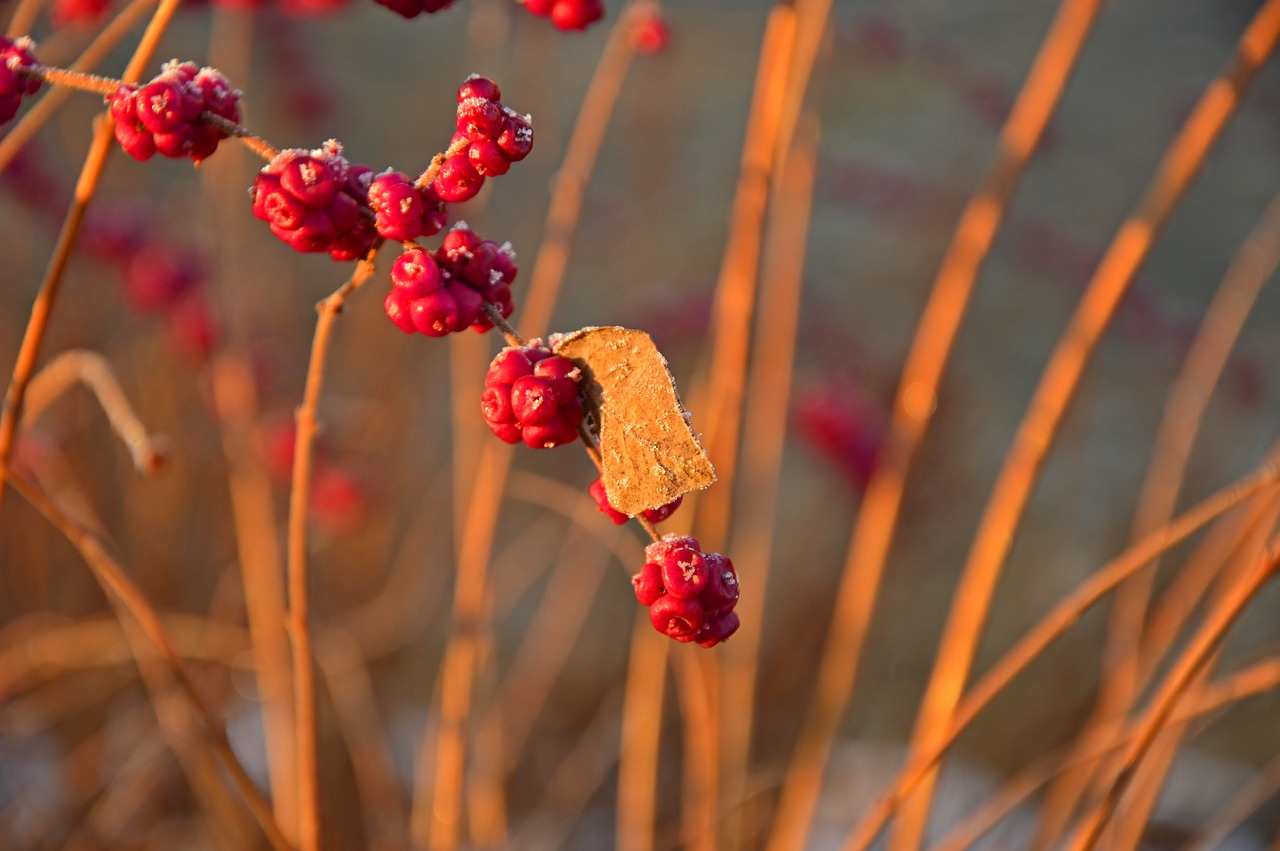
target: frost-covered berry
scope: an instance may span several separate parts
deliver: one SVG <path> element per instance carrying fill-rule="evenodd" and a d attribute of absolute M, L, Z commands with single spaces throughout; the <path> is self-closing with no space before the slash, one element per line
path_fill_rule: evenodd
<path fill-rule="evenodd" d="M 504 112 L 504 121 L 503 128 L 495 141 L 510 161 L 515 162 L 522 160 L 529 154 L 533 145 L 533 131 L 530 116 L 523 116 L 507 108 Z"/>
<path fill-rule="evenodd" d="M 738 600 L 738 580 L 731 561 L 720 553 L 703 553 L 696 537 L 667 535 L 646 547 L 646 563 L 633 578 L 633 586 L 640 603 L 649 607 L 651 620 L 658 631 L 683 642 L 696 642 L 705 647 L 714 646 L 731 636 L 739 627 L 739 620 L 734 610 Z"/>
<path fill-rule="evenodd" d="M 581 372 L 573 362 L 535 344 L 523 347 L 508 347 L 498 354 L 490 364 L 481 401 L 484 418 L 493 432 L 507 443 L 523 442 L 532 448 L 550 448 L 572 442 L 577 436 L 583 413 L 579 390 Z"/>
<path fill-rule="evenodd" d="M 485 178 L 474 168 L 465 152 L 446 158 L 441 165 L 431 186 L 441 199 L 447 202 L 462 202 L 472 198 L 480 191 Z"/>
<path fill-rule="evenodd" d="M 420 236 L 430 236 L 442 229 L 446 216 L 443 203 L 432 188 L 418 189 L 410 178 L 401 172 L 387 171 L 372 180 L 367 193 L 368 201 L 376 217 L 376 227 L 379 234 L 387 239 L 397 241 L 410 241 Z"/>
<path fill-rule="evenodd" d="M 115 135 L 125 151 L 137 159 L 146 160 L 156 153 L 171 157 L 188 157 L 198 163 L 213 153 L 219 141 L 228 135 L 200 118 L 207 111 L 234 123 L 239 121 L 239 94 L 217 70 L 199 67 L 190 62 L 168 62 L 158 76 L 143 86 L 121 85 L 109 99 L 111 113 L 116 122 Z"/>
<path fill-rule="evenodd" d="M 596 479 L 589 487 L 589 493 L 595 501 L 599 510 L 611 519 L 614 524 L 621 525 L 630 520 L 629 516 L 617 510 L 609 503 L 602 479 Z M 678 497 L 672 502 L 654 509 L 647 509 L 642 512 L 642 516 L 651 523 L 659 523 L 670 517 L 680 505 L 683 497 Z"/>
<path fill-rule="evenodd" d="M 494 305 L 502 317 L 509 317 L 513 311 L 510 287 L 518 272 L 513 251 L 508 243 L 499 244 L 491 240 L 486 241 L 460 223 L 446 235 L 441 247 L 436 253 L 436 258 L 449 275 L 477 291 L 485 302 Z M 471 326 L 482 332 L 494 327 L 487 315 L 482 312 Z"/>
<path fill-rule="evenodd" d="M 371 175 L 364 166 L 352 167 L 342 155 L 341 145 L 331 139 L 320 148 L 309 151 L 290 149 L 281 152 L 260 171 L 251 190 L 252 208 L 255 216 L 269 224 L 273 233 L 300 252 L 328 251 L 338 259 L 349 259 L 366 251 L 376 236 L 372 223 L 362 214 L 362 206 L 366 199 Z"/>
<path fill-rule="evenodd" d="M 375 0 L 380 4 L 406 18 L 412 18 L 424 13 L 431 14 L 449 8 L 455 0 Z"/>
<path fill-rule="evenodd" d="M 41 84 L 39 79 L 25 76 L 19 72 L 18 68 L 38 66 L 38 64 L 32 52 L 35 46 L 31 39 L 24 37 L 13 40 L 0 36 L 0 123 L 8 122 L 15 116 L 23 96 L 35 93 Z"/>

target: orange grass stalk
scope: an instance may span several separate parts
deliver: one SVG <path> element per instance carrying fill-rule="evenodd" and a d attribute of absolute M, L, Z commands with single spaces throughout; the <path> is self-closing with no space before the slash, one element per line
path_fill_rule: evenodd
<path fill-rule="evenodd" d="M 1053 352 L 1003 464 L 976 533 L 939 644 L 938 655 L 919 710 L 910 748 L 913 753 L 930 750 L 932 742 L 948 727 L 968 675 L 999 575 L 1040 469 L 1094 349 L 1159 232 L 1196 174 L 1217 138 L 1280 36 L 1280 0 L 1268 0 L 1242 35 L 1234 60 L 1224 74 L 1211 83 L 1168 149 L 1140 205 L 1121 226 L 1095 272 L 1075 312 Z M 890 844 L 895 850 L 917 848 L 927 817 L 935 775 L 927 780 L 906 810 Z"/>
<path fill-rule="evenodd" d="M 807 238 L 810 224 L 820 130 L 816 115 L 807 112 L 780 168 L 774 204 L 770 216 L 763 273 L 760 286 L 760 313 L 769 320 L 757 323 L 753 348 L 758 354 L 753 363 L 745 404 L 742 448 L 741 491 L 752 495 L 737 508 L 729 550 L 750 592 L 738 604 L 742 625 L 734 639 L 721 650 L 723 757 L 725 790 L 721 806 L 736 809 L 746 797 L 747 771 L 765 604 L 774 541 L 796 345 Z M 740 836 L 755 835 L 764 824 L 740 824 Z"/>
<path fill-rule="evenodd" d="M 1001 132 L 996 161 L 964 210 L 942 262 L 906 360 L 895 400 L 888 436 L 866 490 L 849 545 L 833 617 L 819 669 L 817 686 L 806 713 L 787 773 L 767 848 L 776 851 L 804 846 L 831 747 L 851 695 L 903 497 L 906 476 L 933 413 L 940 380 L 980 268 L 991 247 L 1006 208 L 1056 106 L 1101 4 L 1098 0 L 1066 0 L 1061 5 Z"/>
<path fill-rule="evenodd" d="M 948 722 L 948 727 L 932 738 L 925 749 L 912 754 L 887 789 L 855 827 L 844 847 L 848 851 L 867 849 L 904 800 L 930 775 L 938 762 L 958 737 L 987 705 L 1020 673 L 1028 667 L 1052 642 L 1072 628 L 1084 613 L 1151 560 L 1238 504 L 1280 480 L 1280 461 L 1265 464 L 1255 473 L 1218 492 L 1129 548 L 1087 579 L 1055 606 L 967 692 Z"/>
<path fill-rule="evenodd" d="M 26 389 L 30 381 L 70 255 L 78 236 L 80 226 L 95 193 L 113 143 L 113 123 L 108 113 L 103 113 L 96 123 L 92 140 L 75 187 L 73 200 L 60 231 L 54 251 L 34 302 L 0 412 L 0 472 L 7 474 Z M 122 76 L 124 82 L 136 82 L 149 62 L 178 5 L 180 0 L 161 0 Z M 5 489 L 4 482 L 0 482 L 0 508 L 3 504 Z"/>
<path fill-rule="evenodd" d="M 637 612 L 632 634 L 623 702 L 619 758 L 615 851 L 653 851 L 655 838 L 656 790 L 663 708 L 670 640 L 654 631 L 646 612 Z"/>
<path fill-rule="evenodd" d="M 269 805 L 235 755 L 224 729 L 196 688 L 168 631 L 157 613 L 120 565 L 108 552 L 99 537 L 72 519 L 44 494 L 10 469 L 5 475 L 8 484 L 57 528 L 79 552 L 95 578 L 109 596 L 120 603 L 160 652 L 182 692 L 205 729 L 212 749 L 226 770 L 276 851 L 290 851 L 293 847 L 276 824 Z"/>
<path fill-rule="evenodd" d="M 1280 541 L 1273 540 L 1264 556 L 1247 574 L 1239 578 L 1216 605 L 1164 681 L 1137 724 L 1137 734 L 1125 750 L 1120 765 L 1103 798 L 1092 810 L 1066 846 L 1069 851 L 1088 851 L 1096 846 L 1119 801 L 1157 737 L 1168 725 L 1171 714 L 1210 659 L 1215 656 L 1229 629 L 1280 567 Z"/>
<path fill-rule="evenodd" d="M 1096 760 L 1124 746 L 1133 738 L 1133 730 L 1118 735 L 1116 729 L 1108 729 L 1089 750 L 1073 754 L 1056 754 L 1039 759 L 1003 785 L 986 803 L 974 810 L 944 838 L 932 847 L 929 851 L 962 851 L 975 845 L 984 834 L 1039 788 L 1061 773 L 1071 770 L 1084 762 Z M 1182 723 L 1224 710 L 1240 701 L 1270 691 L 1280 685 L 1280 658 L 1272 658 L 1255 663 L 1247 668 L 1202 687 L 1196 692 L 1194 700 L 1189 699 L 1177 708 L 1171 720 Z"/>
<path fill-rule="evenodd" d="M 1172 515 L 1193 444 L 1212 394 L 1256 299 L 1280 261 L 1280 195 L 1275 196 L 1234 257 L 1205 314 L 1171 392 L 1155 437 L 1152 457 L 1139 496 L 1131 533 L 1133 539 L 1166 521 Z M 1142 665 L 1140 651 L 1156 565 L 1120 587 L 1110 609 L 1107 644 L 1103 654 L 1105 673 L 1089 727 L 1121 714 L 1130 705 L 1150 674 Z M 1039 836 L 1043 840 L 1061 830 L 1070 807 L 1082 791 L 1089 775 L 1088 765 L 1062 777 L 1053 789 Z"/>

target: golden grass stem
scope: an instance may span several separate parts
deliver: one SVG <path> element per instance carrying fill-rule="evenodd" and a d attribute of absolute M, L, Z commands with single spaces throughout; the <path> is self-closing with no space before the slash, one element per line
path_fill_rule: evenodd
<path fill-rule="evenodd" d="M 1225 592 L 1163 682 L 1137 724 L 1137 734 L 1126 748 L 1119 768 L 1102 799 L 1086 817 L 1082 825 L 1066 846 L 1070 851 L 1088 851 L 1096 846 L 1122 795 L 1128 787 L 1142 761 L 1168 723 L 1174 709 L 1208 662 L 1216 653 L 1230 628 L 1280 567 L 1280 551 L 1274 541 L 1269 550 L 1255 567 Z"/>
<path fill-rule="evenodd" d="M 82 222 L 99 183 L 113 140 L 112 121 L 105 113 L 97 123 L 75 189 L 72 203 L 60 231 L 54 251 L 35 299 L 14 366 L 12 377 L 0 409 L 0 472 L 8 473 L 16 432 L 27 387 L 30 382 L 63 277 Z M 125 81 L 136 81 L 149 61 L 178 6 L 179 0 L 161 0 L 127 66 L 123 76 Z M 5 486 L 0 482 L 0 509 L 3 505 Z"/>
<path fill-rule="evenodd" d="M 633 629 L 623 700 L 621 737 L 619 756 L 615 851 L 650 851 L 654 848 L 659 750 L 670 640 L 654 631 L 647 612 L 638 612 Z"/>
<path fill-rule="evenodd" d="M 996 160 L 963 212 L 939 269 L 906 360 L 896 395 L 888 436 L 868 485 L 851 536 L 830 627 L 819 668 L 818 680 L 788 768 L 768 847 L 772 851 L 804 846 L 834 738 L 851 696 L 903 498 L 907 473 L 934 411 L 939 383 L 975 282 L 1003 218 L 1005 210 L 1059 100 L 1100 7 L 1100 0 L 1068 0 L 1062 3 L 1002 129 Z"/>
<path fill-rule="evenodd" d="M 1171 523 L 1148 535 L 1087 579 L 1052 609 L 972 687 L 951 717 L 947 729 L 931 739 L 929 747 L 911 756 L 884 793 L 855 827 L 844 847 L 848 851 L 861 851 L 869 847 L 900 805 L 917 785 L 923 782 L 957 738 L 977 716 L 1015 677 L 1029 666 L 1056 639 L 1071 629 L 1085 612 L 1156 556 L 1173 546 L 1236 505 L 1280 480 L 1280 463 L 1272 462 L 1265 465 L 1255 473 L 1220 491 L 1181 515 Z"/>
<path fill-rule="evenodd" d="M 301 851 L 317 851 L 320 844 L 319 776 L 314 657 L 312 649 L 309 604 L 307 548 L 307 525 L 314 446 L 318 425 L 317 413 L 333 326 L 346 301 L 374 272 L 376 254 L 382 243 L 378 240 L 342 286 L 320 302 L 307 373 L 303 399 L 295 414 L 296 433 L 289 505 L 287 551 L 288 633 L 293 650 L 294 724 L 297 770 L 298 841 Z"/>
<path fill-rule="evenodd" d="M 160 652 L 181 690 L 207 733 L 210 745 L 276 851 L 290 851 L 293 847 L 276 824 L 269 804 L 259 791 L 234 753 L 224 729 L 196 688 L 168 631 L 156 611 L 95 534 L 72 519 L 44 494 L 10 469 L 5 475 L 7 483 L 53 524 L 79 552 L 96 580 L 111 597 L 119 602 Z"/>
<path fill-rule="evenodd" d="M 931 749 L 931 743 L 947 726 L 964 687 L 1002 567 L 1039 472 L 1095 348 L 1159 232 L 1201 167 L 1208 153 L 1280 36 L 1280 2 L 1270 0 L 1257 14 L 1240 39 L 1233 63 L 1220 77 L 1212 81 L 1168 149 L 1143 199 L 1117 232 L 1049 360 L 1003 464 L 976 533 L 940 640 L 937 658 L 918 713 L 911 746 L 912 753 Z M 928 814 L 933 779 L 928 780 L 907 809 L 890 845 L 896 850 L 917 847 Z"/>

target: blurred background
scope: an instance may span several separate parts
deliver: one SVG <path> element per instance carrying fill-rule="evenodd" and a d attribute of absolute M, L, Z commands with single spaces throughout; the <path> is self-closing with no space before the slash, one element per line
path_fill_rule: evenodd
<path fill-rule="evenodd" d="M 595 470 L 575 446 L 540 453 L 497 444 L 482 423 L 477 398 L 497 334 L 435 340 L 399 332 L 382 314 L 391 254 L 383 252 L 377 275 L 348 301 L 335 330 L 323 398 L 311 521 L 312 607 L 320 680 L 324 848 L 401 847 L 427 836 L 445 649 L 456 630 L 455 581 L 476 512 L 493 489 L 497 518 L 483 555 L 483 623 L 469 711 L 465 847 L 606 848 L 618 843 L 622 710 L 642 659 L 659 659 L 653 848 L 683 847 L 682 762 L 698 723 L 686 679 L 720 651 L 675 644 L 656 657 L 635 643 L 656 640 L 628 585 L 646 543 L 637 527 L 613 528 L 585 494 Z M 100 533 L 169 626 L 250 774 L 270 791 L 261 634 L 250 629 L 252 596 L 282 570 L 293 411 L 301 400 L 317 302 L 346 280 L 348 266 L 292 252 L 251 215 L 246 192 L 260 163 L 227 143 L 206 164 L 111 157 L 68 268 L 40 363 L 71 349 L 101 354 L 146 428 L 163 436 L 168 462 L 156 476 L 140 477 L 92 394 L 73 387 L 23 424 L 15 462 L 72 514 Z M 856 511 L 887 425 L 902 361 L 959 213 L 993 158 L 997 134 L 1056 9 L 1052 2 L 850 1 L 835 4 L 806 102 L 820 135 L 807 241 L 790 247 L 803 261 L 798 324 L 775 495 L 738 487 L 730 518 L 766 499 L 768 552 L 734 552 L 750 535 L 734 521 L 702 543 L 735 559 L 759 620 L 748 770 L 720 811 L 753 823 L 721 837 L 720 847 L 759 847 L 810 696 Z M 1240 0 L 1137 1 L 1105 7 L 985 264 L 914 467 L 851 706 L 844 717 L 808 847 L 837 847 L 865 805 L 901 761 L 966 551 L 1002 459 L 1050 352 L 1104 248 L 1149 181 L 1163 151 L 1261 3 Z M 456 86 L 471 72 L 498 80 L 505 104 L 534 116 L 534 153 L 451 215 L 517 252 L 516 320 L 548 233 L 547 220 L 578 114 L 622 4 L 585 32 L 563 33 L 511 2 L 472 0 L 411 20 L 357 0 L 333 10 L 193 6 L 178 12 L 156 55 L 218 66 L 244 93 L 244 123 L 278 146 L 311 148 L 338 137 L 350 160 L 416 174 L 449 142 Z M 13 492 L 0 516 L 0 848 L 236 848 L 264 842 L 217 770 L 194 756 L 201 734 L 181 707 L 158 729 L 172 688 L 149 692 L 111 608 L 73 547 Z M 699 431 L 715 305 L 769 2 L 667 3 L 668 41 L 630 60 L 582 196 L 551 321 L 530 336 L 602 324 L 647 329 L 666 356 Z M 1280 182 L 1280 75 L 1265 67 L 1137 277 L 1085 378 L 1017 534 L 975 667 L 982 672 L 1064 594 L 1122 549 L 1168 391 L 1217 285 Z M 960 741 L 934 825 L 939 832 L 1034 756 L 1070 741 L 1093 704 L 1106 616 L 1095 610 L 1007 690 Z M 0 291 L 0 367 L 13 363 L 101 102 L 77 93 L 0 174 L 0 226 L 6 248 Z M 1280 300 L 1264 289 L 1226 368 L 1189 462 L 1181 505 L 1189 505 L 1253 469 L 1269 450 L 1280 410 Z M 1274 695 L 1245 700 L 1186 744 L 1143 847 L 1177 847 L 1280 749 Z M 1275 589 L 1258 598 L 1230 636 L 1219 664 L 1225 671 L 1276 654 Z M 34 31 L 45 64 L 70 64 L 117 9 L 54 26 L 42 11 Z M 1261 849 L 1280 829 L 1274 798 L 1225 841 Z M 137 40 L 133 32 L 98 67 L 118 77 Z M 1026 847 L 1025 822 L 1012 819 L 990 847 Z M 692 498 L 669 528 L 684 533 L 703 511 Z M 754 349 L 752 368 L 781 354 Z"/>

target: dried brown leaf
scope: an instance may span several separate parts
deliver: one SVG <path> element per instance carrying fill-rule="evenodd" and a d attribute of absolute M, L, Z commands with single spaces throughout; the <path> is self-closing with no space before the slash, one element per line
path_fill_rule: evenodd
<path fill-rule="evenodd" d="M 609 501 L 618 510 L 632 516 L 663 505 L 688 492 L 703 489 L 715 481 L 716 473 L 691 427 L 688 413 L 682 406 L 667 363 L 646 332 L 614 326 L 586 328 L 553 338 L 552 347 L 557 354 L 573 359 L 584 372 L 584 385 L 589 411 L 598 422 L 603 471 L 602 478 Z"/>

